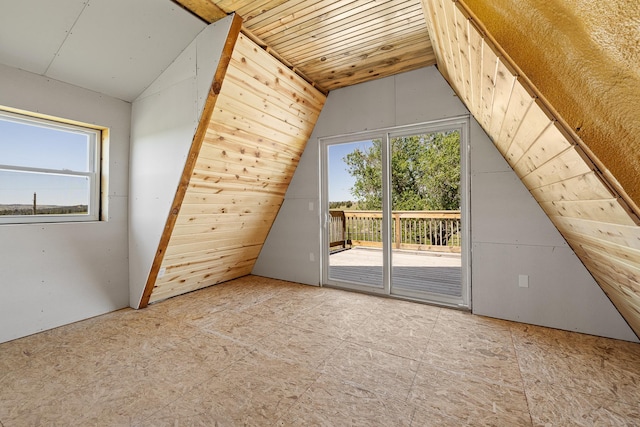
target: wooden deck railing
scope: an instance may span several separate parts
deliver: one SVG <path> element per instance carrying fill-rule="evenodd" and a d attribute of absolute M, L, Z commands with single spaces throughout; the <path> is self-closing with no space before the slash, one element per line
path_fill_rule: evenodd
<path fill-rule="evenodd" d="M 460 220 L 460 211 L 392 211 L 393 222 L 392 237 L 394 248 L 446 252 L 460 252 L 461 233 Z M 363 246 L 382 247 L 382 211 L 354 211 L 330 210 L 330 248 L 341 246 L 346 247 Z"/>

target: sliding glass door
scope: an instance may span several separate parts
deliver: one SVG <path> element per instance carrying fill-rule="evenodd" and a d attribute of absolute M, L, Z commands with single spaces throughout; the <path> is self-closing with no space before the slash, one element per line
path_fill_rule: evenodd
<path fill-rule="evenodd" d="M 326 274 L 329 283 L 339 283 L 363 290 L 384 290 L 384 260 L 383 241 L 384 237 L 382 204 L 383 194 L 382 138 L 371 138 L 348 142 L 340 142 L 326 145 L 327 182 L 328 206 L 324 207 L 328 227 L 326 231 L 328 243 Z"/>
<path fill-rule="evenodd" d="M 394 295 L 448 304 L 461 304 L 463 294 L 461 247 L 462 234 L 461 219 L 461 129 L 447 127 L 421 131 L 412 130 L 405 132 L 390 134 L 390 163 L 391 171 L 389 183 L 392 227 L 390 292 Z"/>
<path fill-rule="evenodd" d="M 401 128 L 385 129 L 377 132 L 321 139 L 323 228 L 323 284 L 333 286 L 447 305 L 469 307 L 470 291 L 468 281 L 467 203 L 466 144 L 468 120 L 463 118 Z"/>

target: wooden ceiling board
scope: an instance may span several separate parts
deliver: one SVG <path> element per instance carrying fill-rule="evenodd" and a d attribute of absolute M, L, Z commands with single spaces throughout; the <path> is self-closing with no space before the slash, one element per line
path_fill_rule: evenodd
<path fill-rule="evenodd" d="M 314 64 L 318 67 L 317 71 L 321 73 L 325 67 L 331 69 L 334 62 L 337 66 L 340 62 L 355 64 L 354 57 L 362 61 L 364 54 L 370 55 L 372 51 L 377 51 L 381 54 L 390 55 L 395 54 L 396 45 L 404 43 L 408 40 L 421 40 L 415 50 L 422 48 L 431 48 L 428 36 L 422 33 L 416 33 L 415 29 L 423 17 L 415 16 L 406 19 L 402 18 L 392 22 L 384 28 L 374 32 L 367 28 L 352 28 L 347 32 L 349 36 L 332 42 L 329 38 L 301 44 L 297 51 L 293 49 L 286 53 L 290 55 L 296 55 L 299 64 L 315 71 Z M 323 51 L 322 57 L 315 54 L 319 48 Z"/>
<path fill-rule="evenodd" d="M 272 42 L 269 38 L 264 39 L 267 44 L 274 45 L 279 52 L 288 57 L 295 58 L 291 63 L 303 63 L 311 57 L 318 57 L 318 52 L 322 52 L 322 58 L 333 52 L 341 52 L 343 56 L 351 56 L 351 49 L 362 48 L 368 48 L 371 41 L 402 40 L 408 35 L 420 34 L 428 40 L 428 35 L 424 32 L 415 31 L 423 27 L 423 17 L 420 11 L 409 11 L 401 14 L 394 13 L 390 17 L 382 19 L 362 20 L 347 26 L 342 25 L 335 28 L 324 28 L 320 34 L 310 34 L 304 37 L 297 37 L 288 42 L 282 43 Z M 401 34 L 396 31 L 403 31 Z M 392 48 L 392 44 L 387 45 Z"/>
<path fill-rule="evenodd" d="M 197 15 L 199 8 L 210 8 L 210 3 L 227 13 L 235 13 L 243 17 L 246 33 L 263 48 L 323 92 L 435 64 L 436 60 L 427 29 L 422 5 L 419 0 L 392 0 L 382 1 L 360 0 L 279 0 L 275 1 L 189 0 L 178 1 Z"/>
<path fill-rule="evenodd" d="M 343 87 L 365 82 L 371 80 L 410 71 L 416 69 L 425 67 L 430 65 L 430 62 L 426 61 L 422 58 L 417 56 L 411 59 L 407 59 L 403 60 L 395 57 L 387 58 L 374 62 L 365 67 L 353 68 L 340 72 L 335 73 L 325 80 L 318 80 L 319 86 L 331 90 L 338 89 Z"/>
<path fill-rule="evenodd" d="M 361 2 L 360 6 L 354 8 L 352 3 L 343 1 L 343 2 L 334 3 L 329 7 L 335 7 L 343 4 L 346 6 L 333 10 L 325 9 L 312 16 L 305 16 L 298 20 L 293 20 L 283 29 L 279 26 L 275 26 L 271 31 L 253 30 L 258 37 L 276 44 L 281 49 L 293 44 L 304 43 L 308 40 L 334 38 L 336 41 L 348 37 L 348 30 L 368 27 L 373 31 L 381 28 L 381 24 L 390 23 L 397 18 L 405 16 L 412 16 L 417 10 L 421 10 L 420 6 L 413 4 L 409 1 L 402 3 L 385 3 L 372 7 L 370 2 Z"/>
<path fill-rule="evenodd" d="M 523 122 L 522 117 L 525 116 L 536 99 L 525 89 L 523 85 L 518 84 L 514 84 L 513 90 L 509 102 L 504 118 L 500 134 L 496 141 L 499 145 L 498 146 L 499 151 L 505 155 L 509 150 L 514 138 Z M 474 105 L 478 108 L 477 104 Z"/>
<path fill-rule="evenodd" d="M 359 40 L 352 41 L 351 45 L 341 46 L 336 46 L 334 51 L 328 52 L 326 56 L 320 57 L 311 56 L 307 61 L 301 61 L 301 65 L 307 66 L 312 68 L 319 73 L 329 73 L 334 70 L 350 66 L 355 67 L 351 55 L 359 57 L 362 62 L 369 61 L 377 57 L 387 57 L 391 46 L 388 39 L 372 39 L 367 43 L 363 43 Z M 428 49 L 432 49 L 430 40 L 422 34 L 414 35 L 411 28 L 404 28 L 397 31 L 402 37 L 399 37 L 392 46 L 396 48 L 396 52 L 401 51 L 401 54 L 406 54 L 406 48 L 411 47 L 413 51 L 421 52 L 422 46 L 427 45 Z M 349 56 L 342 51 L 340 51 L 345 48 L 349 48 Z"/>
<path fill-rule="evenodd" d="M 568 184 L 564 183 L 554 183 L 531 190 L 536 200 L 541 201 L 566 200 L 594 200 L 610 198 L 615 196 L 602 181 L 602 179 L 595 171 L 590 171 L 582 175 L 578 175 L 567 180 Z M 565 190 L 566 185 L 570 190 Z"/>
<path fill-rule="evenodd" d="M 515 65 L 467 10 L 462 2 L 454 0 L 423 0 L 427 15 L 434 19 L 429 23 L 440 68 L 445 70 L 445 77 L 483 127 L 508 162 L 636 334 L 640 336 L 640 221 L 607 179 L 607 174 L 594 165 L 601 164 L 575 135 L 565 127 L 564 122 Z M 480 94 L 481 102 L 475 94 Z"/>
<path fill-rule="evenodd" d="M 244 17 L 245 21 L 250 21 L 255 18 L 260 16 L 288 1 L 286 0 L 229 0 L 219 1 L 219 6 L 228 12 L 228 13 L 235 12 Z"/>
<path fill-rule="evenodd" d="M 312 32 L 323 29 L 323 22 L 326 26 L 339 25 L 344 25 L 344 20 L 340 21 L 339 17 L 346 18 L 362 10 L 360 5 L 366 5 L 366 0 L 359 0 L 355 3 L 348 0 L 333 1 L 329 0 L 316 1 L 310 0 L 297 2 L 290 1 L 275 9 L 261 16 L 246 23 L 255 35 L 262 38 L 266 37 L 290 39 L 301 33 L 308 37 Z"/>
<path fill-rule="evenodd" d="M 519 170 L 524 175 L 534 171 L 543 164 L 547 163 L 554 157 L 572 146 L 566 136 L 560 130 L 556 122 L 554 122 L 546 127 L 534 142 L 530 145 L 528 149 L 518 161 L 514 164 L 514 168 Z"/>
<path fill-rule="evenodd" d="M 221 19 L 227 16 L 226 12 L 210 0 L 173 0 L 173 1 L 202 19 L 206 22 L 211 23 Z"/>

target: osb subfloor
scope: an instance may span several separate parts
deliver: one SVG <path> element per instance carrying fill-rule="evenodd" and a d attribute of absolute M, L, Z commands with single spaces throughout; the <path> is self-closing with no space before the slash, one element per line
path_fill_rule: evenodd
<path fill-rule="evenodd" d="M 479 317 L 458 311 L 330 289 L 310 287 L 250 276 L 166 301 L 140 311 L 124 310 L 0 345 L 0 425 L 5 426 L 201 426 L 226 425 L 289 426 L 501 426 L 640 425 L 640 345 Z"/>

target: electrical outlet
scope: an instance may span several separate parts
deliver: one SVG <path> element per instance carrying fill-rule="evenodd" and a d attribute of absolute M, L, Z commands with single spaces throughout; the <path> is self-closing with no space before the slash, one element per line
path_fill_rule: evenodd
<path fill-rule="evenodd" d="M 309 258 L 310 262 L 314 262 L 315 260 L 315 256 L 313 252 L 310 252 L 309 254 Z"/>
<path fill-rule="evenodd" d="M 518 286 L 522 288 L 528 288 L 529 286 L 529 276 L 527 275 L 519 275 L 518 278 Z"/>
<path fill-rule="evenodd" d="M 166 271 L 166 267 L 164 267 L 160 269 L 158 273 L 158 278 L 162 278 L 165 275 Z"/>

